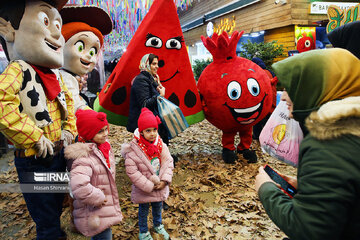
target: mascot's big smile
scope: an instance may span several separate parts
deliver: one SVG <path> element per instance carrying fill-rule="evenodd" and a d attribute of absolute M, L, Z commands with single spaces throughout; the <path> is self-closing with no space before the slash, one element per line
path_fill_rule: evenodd
<path fill-rule="evenodd" d="M 57 52 L 60 48 L 60 46 L 56 45 L 58 44 L 52 43 L 46 39 L 45 38 L 45 43 L 46 43 L 48 47 Z"/>
<path fill-rule="evenodd" d="M 86 66 L 90 65 L 91 62 L 89 62 L 80 58 L 80 62 L 84 65 Z"/>
<path fill-rule="evenodd" d="M 265 93 L 265 95 L 261 102 L 254 106 L 247 108 L 233 108 L 229 106 L 225 101 L 225 104 L 224 105 L 229 109 L 235 121 L 241 124 L 250 124 L 256 120 L 260 115 L 263 107 L 263 103 L 267 95 Z"/>
<path fill-rule="evenodd" d="M 169 78 L 165 80 L 160 80 L 160 82 L 163 82 L 161 83 L 166 82 L 170 80 L 175 77 L 178 73 L 180 73 L 177 69 L 176 72 Z"/>

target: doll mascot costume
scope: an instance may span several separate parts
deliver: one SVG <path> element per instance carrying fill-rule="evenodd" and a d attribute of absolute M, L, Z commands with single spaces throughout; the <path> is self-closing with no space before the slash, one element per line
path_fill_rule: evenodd
<path fill-rule="evenodd" d="M 65 172 L 66 164 L 63 155 L 63 143 L 70 144 L 77 133 L 72 98 L 57 69 L 63 65 L 63 53 L 64 39 L 61 34 L 62 21 L 59 11 L 65 4 L 67 0 L 55 0 L 51 1 L 43 0 L 10 0 L 0 2 L 0 40 L 10 63 L 0 77 L 0 130 L 15 146 L 15 164 L 26 204 L 30 214 L 36 225 L 37 239 L 66 239 L 66 234 L 60 229 L 60 218 L 62 211 L 62 204 L 65 193 L 57 193 L 50 191 L 38 191 L 33 187 L 25 189 L 26 183 L 31 183 L 34 187 L 35 174 L 41 172 Z M 50 182 L 35 182 L 39 185 Z"/>
<path fill-rule="evenodd" d="M 63 21 L 62 34 L 65 38 L 64 55 L 64 66 L 60 71 L 66 85 L 71 92 L 74 100 L 75 112 L 79 109 L 90 109 L 86 104 L 85 100 L 79 95 L 80 90 L 77 78 L 81 77 L 93 70 L 97 61 L 97 58 L 103 44 L 103 35 L 109 34 L 112 30 L 112 22 L 110 16 L 101 8 L 94 6 L 66 5 L 60 12 Z"/>
<path fill-rule="evenodd" d="M 252 126 L 259 122 L 269 113 L 273 99 L 271 85 L 276 85 L 276 77 L 270 81 L 267 75 L 263 69 L 252 61 L 236 56 L 236 46 L 243 33 L 234 32 L 230 39 L 225 31 L 219 37 L 216 33 L 210 38 L 201 37 L 205 47 L 209 50 L 213 57 L 213 62 L 205 68 L 200 77 L 197 85 L 202 97 L 204 111 L 207 120 L 223 132 L 222 139 L 223 150 L 222 155 L 223 160 L 227 163 L 234 163 L 238 158 L 235 152 L 234 137 L 238 133 L 240 138 L 240 142 L 236 149 L 249 163 L 253 163 L 257 161 L 257 157 L 255 151 L 249 149 L 252 142 Z"/>

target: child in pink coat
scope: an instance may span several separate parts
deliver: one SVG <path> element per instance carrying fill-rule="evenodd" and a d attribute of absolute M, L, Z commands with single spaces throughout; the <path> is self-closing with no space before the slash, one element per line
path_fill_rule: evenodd
<path fill-rule="evenodd" d="M 68 161 L 68 165 L 70 169 L 70 184 L 72 193 L 74 197 L 73 205 L 74 209 L 73 213 L 75 226 L 84 236 L 93 237 L 90 239 L 112 239 L 112 235 L 111 226 L 119 223 L 122 219 L 122 214 L 119 204 L 118 193 L 115 181 L 115 166 L 114 155 L 107 140 L 108 132 L 108 124 L 105 113 L 99 113 L 92 110 L 83 110 L 79 109 L 76 113 L 77 120 L 76 124 L 78 129 L 79 138 L 79 142 L 68 146 L 65 150 L 65 156 Z"/>
<path fill-rule="evenodd" d="M 156 116 L 147 108 L 143 108 L 138 120 L 138 128 L 134 133 L 134 139 L 128 144 L 123 144 L 121 153 L 125 160 L 126 172 L 132 182 L 132 189 L 131 198 L 133 202 L 139 204 L 139 215 L 138 213 L 140 231 L 139 236 L 139 240 L 153 240 L 148 230 L 147 220 L 149 209 L 149 203 L 152 207 L 153 222 L 155 231 L 163 236 L 165 240 L 169 240 L 169 235 L 163 227 L 161 214 L 163 201 L 167 200 L 169 193 L 169 185 L 172 181 L 173 169 L 173 160 L 167 147 L 158 135 L 158 126 L 160 119 Z"/>

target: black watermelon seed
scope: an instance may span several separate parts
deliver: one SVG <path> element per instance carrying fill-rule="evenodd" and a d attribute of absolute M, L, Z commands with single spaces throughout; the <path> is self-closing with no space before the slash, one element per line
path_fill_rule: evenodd
<path fill-rule="evenodd" d="M 186 106 L 189 108 L 191 108 L 195 106 L 197 101 L 196 96 L 191 90 L 188 90 L 185 95 L 184 101 Z"/>
<path fill-rule="evenodd" d="M 126 95 L 127 95 L 125 86 L 122 86 L 124 87 L 119 88 L 113 92 L 111 99 L 111 101 L 112 101 L 114 105 L 119 105 L 123 103 L 126 99 Z"/>
<path fill-rule="evenodd" d="M 180 105 L 180 102 L 178 96 L 174 93 L 172 93 L 168 99 L 169 100 L 173 103 L 178 106 Z"/>

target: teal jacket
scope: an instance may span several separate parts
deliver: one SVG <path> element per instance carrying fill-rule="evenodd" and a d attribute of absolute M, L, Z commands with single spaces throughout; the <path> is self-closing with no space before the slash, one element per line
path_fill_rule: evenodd
<path fill-rule="evenodd" d="M 298 183 L 298 193 L 291 199 L 272 183 L 268 182 L 263 184 L 259 190 L 259 197 L 268 215 L 281 230 L 293 240 L 330 240 L 334 239 L 345 240 L 360 239 L 360 97 L 351 97 L 340 100 L 329 102 L 320 107 L 318 111 L 312 112 L 306 120 L 306 126 L 310 133 L 303 140 L 300 146 L 298 171 L 297 175 Z"/>

